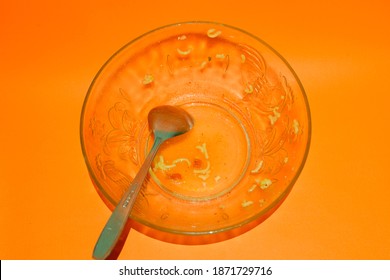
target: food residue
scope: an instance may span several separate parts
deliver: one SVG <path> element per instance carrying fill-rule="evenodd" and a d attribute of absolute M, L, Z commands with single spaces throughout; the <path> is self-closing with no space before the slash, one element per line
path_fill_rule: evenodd
<path fill-rule="evenodd" d="M 206 143 L 201 144 L 203 145 L 199 145 L 195 147 L 200 150 L 204 155 L 206 159 L 210 159 L 209 158 L 207 150 Z"/>
<path fill-rule="evenodd" d="M 273 125 L 274 125 L 278 119 L 279 119 L 281 115 L 279 111 L 278 113 L 279 107 L 275 107 L 274 109 L 273 107 L 273 115 L 270 115 L 268 116 L 270 120 L 272 126 Z"/>
<path fill-rule="evenodd" d="M 251 201 L 244 200 L 241 204 L 242 208 L 243 206 L 244 208 L 249 206 L 253 204 L 255 202 Z"/>
<path fill-rule="evenodd" d="M 155 164 L 153 169 L 154 171 L 159 170 L 165 171 L 173 168 L 177 166 L 176 165 L 175 163 L 170 164 L 170 165 L 165 163 L 164 157 L 161 154 L 159 157 L 159 161 L 155 163 Z"/>
<path fill-rule="evenodd" d="M 179 158 L 175 160 L 174 159 L 173 164 L 181 163 L 182 162 L 186 162 L 190 168 L 191 164 L 191 163 L 189 159 L 185 158 Z"/>
<path fill-rule="evenodd" d="M 160 171 L 164 172 L 169 179 L 176 180 L 182 180 L 184 175 L 177 172 L 175 172 L 174 168 L 179 164 L 186 164 L 190 168 L 192 173 L 197 177 L 202 180 L 203 186 L 206 186 L 205 181 L 210 177 L 211 171 L 211 163 L 209 159 L 209 155 L 207 149 L 206 143 L 202 143 L 204 144 L 198 145 L 194 148 L 198 149 L 201 152 L 204 158 L 195 158 L 191 163 L 190 159 L 184 157 L 178 158 L 169 163 L 165 161 L 164 157 L 161 154 L 154 162 L 153 171 Z M 216 175 L 214 178 L 215 182 L 221 181 L 221 177 Z"/>
<path fill-rule="evenodd" d="M 208 62 L 209 61 L 202 61 L 201 66 L 200 64 L 201 69 L 203 69 L 207 66 Z"/>
<path fill-rule="evenodd" d="M 259 180 L 261 179 L 254 180 L 256 181 L 256 182 L 262 190 L 266 189 L 270 186 L 272 185 L 272 181 L 271 180 L 266 178 L 266 179 Z"/>
<path fill-rule="evenodd" d="M 145 85 L 148 85 L 152 83 L 153 81 L 154 83 L 154 79 L 153 75 L 149 74 L 146 74 L 143 79 L 142 83 Z"/>
<path fill-rule="evenodd" d="M 193 167 L 196 168 L 201 168 L 202 164 L 202 160 L 197 158 L 195 158 L 193 162 Z"/>
<path fill-rule="evenodd" d="M 211 171 L 210 169 L 211 165 L 209 160 L 207 160 L 207 164 L 206 168 L 202 169 L 195 169 L 194 168 L 193 173 L 197 175 L 197 177 L 205 181 L 209 178 Z"/>
<path fill-rule="evenodd" d="M 209 161 L 207 161 L 207 167 L 203 169 L 194 169 L 193 173 L 194 172 L 196 174 L 206 174 L 210 171 L 210 167 L 211 165 Z"/>
<path fill-rule="evenodd" d="M 222 32 L 222 31 L 214 29 L 215 28 L 212 28 L 207 31 L 207 36 L 210 38 L 215 38 L 219 36 Z"/>
<path fill-rule="evenodd" d="M 260 189 L 264 190 L 268 188 L 268 187 L 272 185 L 272 181 L 271 180 L 266 178 L 267 179 L 256 179 L 254 184 L 251 185 L 248 190 L 249 193 L 253 192 L 257 187 L 260 187 Z"/>
<path fill-rule="evenodd" d="M 198 175 L 198 178 L 203 179 L 201 180 L 205 181 L 209 178 L 210 174 L 209 176 L 209 170 L 208 172 L 204 174 Z"/>
<path fill-rule="evenodd" d="M 299 123 L 295 118 L 293 121 L 293 131 L 296 136 L 299 132 L 300 128 L 300 127 Z"/>
<path fill-rule="evenodd" d="M 260 199 L 259 202 L 260 206 L 263 206 L 265 202 L 265 199 Z"/>
<path fill-rule="evenodd" d="M 256 189 L 257 185 L 258 184 L 253 184 L 248 190 L 248 192 L 252 192 Z"/>
<path fill-rule="evenodd" d="M 241 56 L 241 63 L 245 63 L 246 60 L 246 56 L 243 54 L 241 54 L 240 58 Z"/>
<path fill-rule="evenodd" d="M 174 173 L 172 174 L 167 174 L 168 178 L 172 180 L 182 180 L 182 175 L 179 173 Z"/>
<path fill-rule="evenodd" d="M 246 86 L 246 89 L 245 87 L 244 92 L 248 94 L 253 93 L 254 89 L 252 85 L 248 83 Z"/>
<path fill-rule="evenodd" d="M 261 169 L 263 165 L 263 161 L 260 161 L 253 170 L 249 171 L 253 174 L 259 173 L 259 172 Z"/>
<path fill-rule="evenodd" d="M 192 49 L 190 48 L 189 48 L 185 50 L 183 50 L 179 48 L 177 48 L 177 51 L 180 56 L 187 56 L 191 53 Z"/>

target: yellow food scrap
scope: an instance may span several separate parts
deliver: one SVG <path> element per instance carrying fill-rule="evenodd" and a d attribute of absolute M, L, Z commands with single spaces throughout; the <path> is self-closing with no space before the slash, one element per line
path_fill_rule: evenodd
<path fill-rule="evenodd" d="M 217 184 L 221 179 L 221 176 L 215 176 L 214 179 Z"/>
<path fill-rule="evenodd" d="M 179 48 L 177 48 L 177 51 L 180 56 L 187 56 L 191 53 L 192 49 L 190 48 L 189 48 L 186 50 L 182 50 Z"/>
<path fill-rule="evenodd" d="M 216 54 L 215 57 L 218 59 L 225 59 L 226 55 L 222 53 L 218 53 L 220 54 Z"/>
<path fill-rule="evenodd" d="M 145 85 L 147 85 L 151 84 L 154 80 L 154 79 L 153 75 L 149 74 L 146 74 L 143 79 L 142 83 Z"/>
<path fill-rule="evenodd" d="M 156 163 L 155 164 L 153 169 L 154 171 L 159 170 L 165 171 L 170 169 L 176 167 L 176 164 L 170 164 L 170 165 L 165 163 L 164 157 L 161 154 L 159 157 L 159 161 Z"/>
<path fill-rule="evenodd" d="M 275 107 L 273 110 L 273 115 L 270 115 L 268 116 L 270 120 L 272 126 L 273 125 L 274 125 L 278 119 L 279 119 L 281 115 L 280 112 L 278 112 L 279 107 Z"/>
<path fill-rule="evenodd" d="M 186 162 L 190 168 L 191 164 L 191 163 L 189 159 L 185 158 L 179 158 L 175 160 L 171 163 L 175 164 L 183 162 Z"/>
<path fill-rule="evenodd" d="M 242 208 L 243 206 L 244 208 L 249 206 L 253 204 L 255 202 L 251 201 L 244 200 L 241 204 Z"/>
<path fill-rule="evenodd" d="M 293 130 L 294 134 L 298 135 L 296 134 L 298 134 L 300 130 L 300 126 L 298 121 L 295 119 L 293 121 Z"/>
<path fill-rule="evenodd" d="M 253 93 L 254 90 L 253 85 L 252 85 L 248 83 L 246 86 L 246 89 L 245 87 L 244 92 L 248 94 Z"/>
<path fill-rule="evenodd" d="M 211 171 L 210 168 L 210 162 L 208 161 L 207 163 L 207 167 L 205 169 L 199 170 L 195 169 L 193 172 L 195 173 L 193 174 L 197 174 L 198 178 L 203 179 L 201 180 L 206 181 L 210 176 Z"/>
<path fill-rule="evenodd" d="M 201 69 L 203 69 L 207 66 L 208 62 L 209 61 L 203 61 L 200 66 L 201 66 Z"/>
<path fill-rule="evenodd" d="M 267 179 L 261 179 L 263 180 L 257 179 L 256 182 L 259 186 L 260 188 L 264 190 L 265 189 L 266 189 L 270 186 L 272 185 L 272 181 L 271 180 L 266 178 Z"/>
<path fill-rule="evenodd" d="M 206 159 L 209 159 L 208 151 L 207 150 L 206 143 L 201 144 L 203 145 L 199 145 L 195 147 L 200 150 L 204 155 Z"/>
<path fill-rule="evenodd" d="M 260 199 L 259 202 L 260 206 L 263 206 L 265 202 L 265 199 Z"/>
<path fill-rule="evenodd" d="M 178 37 L 179 38 L 177 39 L 182 41 L 187 39 L 187 36 L 186 35 L 182 35 Z"/>
<path fill-rule="evenodd" d="M 222 31 L 214 29 L 215 28 L 212 28 L 207 31 L 207 36 L 210 38 L 215 38 L 219 36 L 222 32 Z"/>
<path fill-rule="evenodd" d="M 208 172 L 207 174 L 202 175 L 198 175 L 198 178 L 203 179 L 201 180 L 206 181 L 209 177 L 210 176 Z"/>
<path fill-rule="evenodd" d="M 252 192 L 256 189 L 257 185 L 258 184 L 253 184 L 248 190 L 248 192 Z"/>
<path fill-rule="evenodd" d="M 260 161 L 252 171 L 251 169 L 251 173 L 254 174 L 259 173 L 259 172 L 261 169 L 263 165 L 263 161 Z"/>
<path fill-rule="evenodd" d="M 245 63 L 246 60 L 246 56 L 243 54 L 241 54 L 240 58 L 241 56 L 241 63 Z"/>

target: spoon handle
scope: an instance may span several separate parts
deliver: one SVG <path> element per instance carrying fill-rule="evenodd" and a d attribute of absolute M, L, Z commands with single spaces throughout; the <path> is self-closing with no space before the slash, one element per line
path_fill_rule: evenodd
<path fill-rule="evenodd" d="M 161 138 L 156 138 L 152 147 L 142 166 L 129 187 L 123 195 L 120 201 L 112 213 L 101 233 L 93 251 L 93 258 L 98 259 L 106 259 L 115 247 L 124 228 L 137 197 L 153 160 L 157 152 L 159 147 L 164 140 Z"/>

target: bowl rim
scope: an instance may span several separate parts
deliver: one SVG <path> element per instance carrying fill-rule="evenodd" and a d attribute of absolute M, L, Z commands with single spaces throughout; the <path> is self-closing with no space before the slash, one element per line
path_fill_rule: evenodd
<path fill-rule="evenodd" d="M 159 27 L 150 30 L 138 36 L 131 40 L 116 51 L 106 60 L 95 75 L 88 89 L 82 104 L 80 119 L 80 125 L 79 134 L 81 147 L 84 160 L 87 167 L 88 173 L 98 191 L 100 191 L 102 196 L 115 208 L 115 202 L 107 192 L 103 188 L 95 174 L 88 159 L 85 142 L 83 135 L 85 127 L 84 123 L 87 104 L 93 88 L 97 80 L 108 64 L 109 64 L 123 51 L 136 42 L 149 35 L 165 29 L 186 25 L 201 25 L 220 26 L 227 29 L 231 29 L 250 37 L 263 45 L 267 48 L 283 62 L 293 76 L 300 89 L 306 110 L 307 126 L 307 142 L 302 159 L 295 173 L 287 187 L 280 193 L 278 197 L 274 200 L 266 207 L 249 218 L 229 226 L 221 227 L 213 230 L 191 231 L 177 230 L 164 227 L 153 224 L 143 219 L 131 216 L 129 217 L 140 224 L 162 232 L 168 232 L 166 233 L 194 236 L 218 234 L 239 228 L 259 220 L 264 216 L 271 215 L 275 210 L 275 208 L 279 207 L 291 191 L 306 164 L 311 144 L 312 130 L 312 120 L 308 97 L 302 83 L 295 71 L 285 58 L 269 44 L 257 36 L 243 29 L 224 23 L 213 21 L 185 21 L 163 25 Z"/>

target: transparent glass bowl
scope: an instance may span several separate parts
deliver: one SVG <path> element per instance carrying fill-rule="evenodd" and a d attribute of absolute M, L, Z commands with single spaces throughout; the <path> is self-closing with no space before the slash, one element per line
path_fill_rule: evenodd
<path fill-rule="evenodd" d="M 183 107 L 195 118 L 195 126 L 191 132 L 167 141 L 157 155 L 131 216 L 135 228 L 156 238 L 179 243 L 209 243 L 232 237 L 246 231 L 260 223 L 276 210 L 290 192 L 302 169 L 308 153 L 311 131 L 309 106 L 304 90 L 294 71 L 282 57 L 266 43 L 245 31 L 222 24 L 206 22 L 190 22 L 165 26 L 147 33 L 130 42 L 113 55 L 98 72 L 89 89 L 83 107 L 81 119 L 81 140 L 83 152 L 92 181 L 105 203 L 113 209 L 139 169 L 153 141 L 153 136 L 148 129 L 147 114 L 155 106 L 167 104 Z"/>

